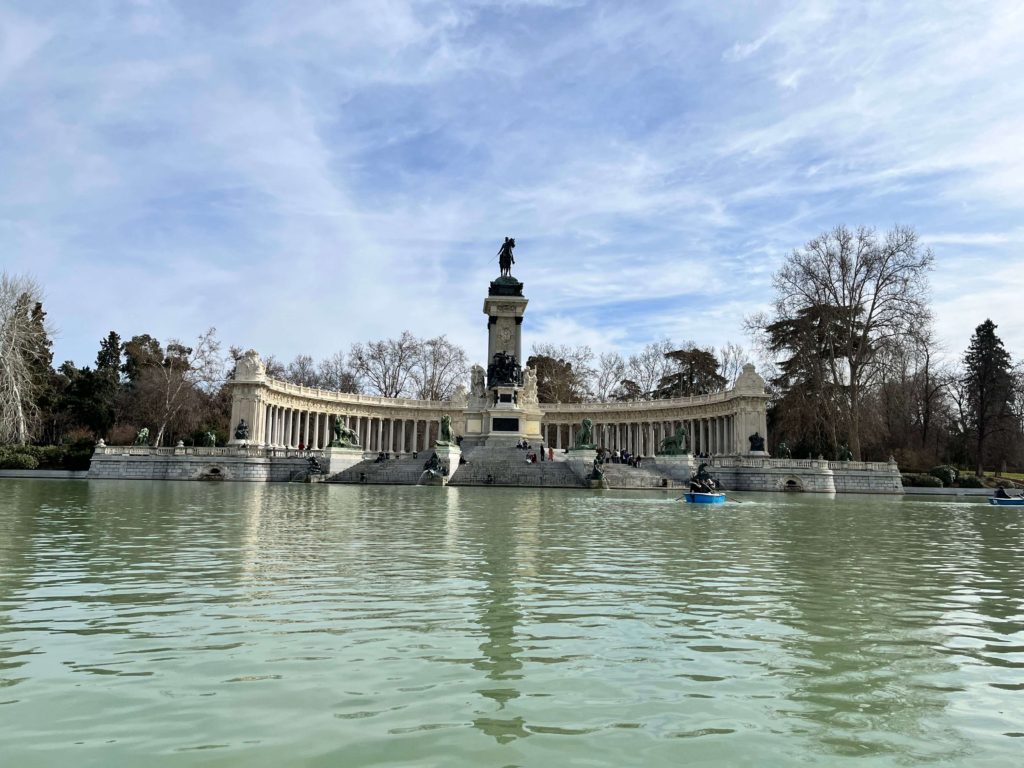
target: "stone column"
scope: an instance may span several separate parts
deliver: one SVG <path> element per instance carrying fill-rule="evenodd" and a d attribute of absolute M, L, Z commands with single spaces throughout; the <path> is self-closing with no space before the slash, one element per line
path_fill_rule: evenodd
<path fill-rule="evenodd" d="M 313 418 L 312 437 L 312 447 L 316 449 L 320 449 L 319 440 L 319 431 L 320 413 L 315 410 L 312 414 Z"/>

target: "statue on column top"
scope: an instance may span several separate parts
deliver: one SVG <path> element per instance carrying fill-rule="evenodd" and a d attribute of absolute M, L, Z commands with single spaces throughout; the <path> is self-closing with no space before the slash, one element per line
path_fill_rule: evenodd
<path fill-rule="evenodd" d="M 511 277 L 511 265 L 515 263 L 513 254 L 513 250 L 516 244 L 514 239 L 506 236 L 503 244 L 499 250 L 498 254 L 500 273 L 500 277 Z"/>

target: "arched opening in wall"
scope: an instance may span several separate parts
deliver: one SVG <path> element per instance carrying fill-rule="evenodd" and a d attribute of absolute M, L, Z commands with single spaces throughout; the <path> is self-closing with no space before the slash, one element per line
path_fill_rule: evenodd
<path fill-rule="evenodd" d="M 216 466 L 204 468 L 199 477 L 200 480 L 224 480 L 225 476 L 221 468 Z"/>
<path fill-rule="evenodd" d="M 799 478 L 794 476 L 790 476 L 783 481 L 782 486 L 782 490 L 800 492 L 804 490 L 803 485 Z"/>

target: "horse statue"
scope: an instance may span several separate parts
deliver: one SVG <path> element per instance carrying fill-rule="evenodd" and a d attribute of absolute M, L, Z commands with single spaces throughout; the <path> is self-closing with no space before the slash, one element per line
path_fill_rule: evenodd
<path fill-rule="evenodd" d="M 342 415 L 337 415 L 335 419 L 333 427 L 333 440 L 330 447 L 355 448 L 359 447 L 358 436 L 355 430 L 348 428 L 345 424 L 346 417 Z"/>
<path fill-rule="evenodd" d="M 594 448 L 593 439 L 593 424 L 592 420 L 588 418 L 583 418 L 580 429 L 576 434 L 574 447 L 577 449 L 585 449 Z"/>
<path fill-rule="evenodd" d="M 149 431 L 147 427 L 142 427 L 138 432 L 133 445 L 139 446 L 143 446 L 148 445 Z"/>
<path fill-rule="evenodd" d="M 511 277 L 511 265 L 515 263 L 513 254 L 513 250 L 516 244 L 514 238 L 505 237 L 504 243 L 499 250 L 498 254 L 500 273 L 500 277 Z"/>
<path fill-rule="evenodd" d="M 685 455 L 687 452 L 686 444 L 687 436 L 687 432 L 684 426 L 679 425 L 673 434 L 662 441 L 660 454 L 665 455 Z"/>

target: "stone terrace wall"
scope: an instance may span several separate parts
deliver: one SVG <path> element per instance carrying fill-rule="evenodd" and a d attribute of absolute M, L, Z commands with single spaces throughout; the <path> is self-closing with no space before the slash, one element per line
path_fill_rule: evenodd
<path fill-rule="evenodd" d="M 810 492 L 903 494 L 903 489 L 898 468 L 895 462 L 868 462 L 784 459 L 761 457 L 720 457 L 709 460 L 709 467 L 728 490 L 768 491 L 799 490 Z"/>
<path fill-rule="evenodd" d="M 285 482 L 306 474 L 310 452 L 288 451 L 257 448 L 169 448 L 101 446 L 97 448 L 92 458 L 88 475 L 89 479 L 188 480 L 215 480 L 265 482 Z"/>

